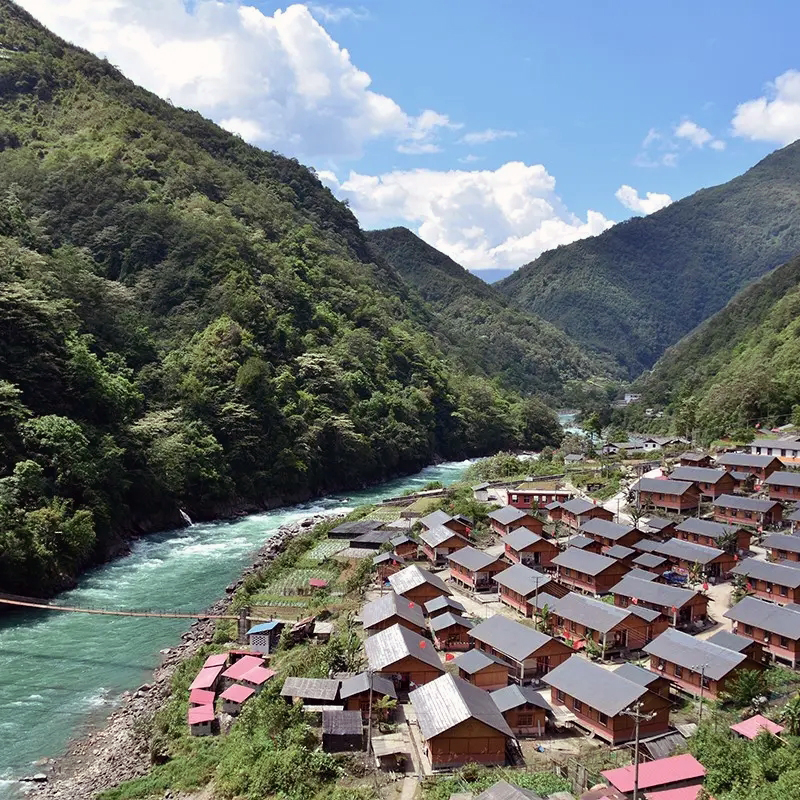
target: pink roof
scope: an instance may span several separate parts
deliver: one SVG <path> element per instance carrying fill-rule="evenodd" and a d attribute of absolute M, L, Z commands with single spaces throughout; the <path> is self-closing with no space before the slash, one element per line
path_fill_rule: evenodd
<path fill-rule="evenodd" d="M 213 705 L 215 698 L 215 693 L 209 690 L 196 688 L 196 689 L 191 690 L 189 697 L 189 703 L 195 705 Z"/>
<path fill-rule="evenodd" d="M 210 667 L 201 669 L 190 686 L 189 690 L 200 689 L 210 689 L 214 684 L 223 668 L 221 665 L 216 667 Z"/>
<path fill-rule="evenodd" d="M 203 723 L 212 722 L 215 718 L 214 708 L 210 705 L 205 705 L 189 708 L 187 716 L 189 725 L 201 724 Z"/>
<path fill-rule="evenodd" d="M 251 688 L 243 686 L 239 684 L 233 684 L 220 695 L 223 700 L 239 703 L 243 703 L 254 694 L 254 690 Z"/>
<path fill-rule="evenodd" d="M 730 726 L 731 730 L 748 739 L 755 739 L 758 734 L 765 730 L 777 736 L 784 731 L 784 727 L 759 714 Z"/>
<path fill-rule="evenodd" d="M 205 668 L 225 665 L 227 663 L 228 653 L 223 653 L 221 654 L 215 654 L 208 657 L 204 663 L 203 668 Z"/>
<path fill-rule="evenodd" d="M 223 677 L 233 680 L 239 680 L 242 676 L 255 667 L 263 666 L 263 659 L 250 655 L 246 655 L 237 661 L 223 673 Z"/>
<path fill-rule="evenodd" d="M 328 580 L 313 578 L 309 580 L 309 586 L 313 588 L 325 588 L 328 584 Z"/>
<path fill-rule="evenodd" d="M 258 666 L 253 668 L 241 677 L 240 680 L 259 686 L 265 683 L 276 675 L 275 671 L 261 666 Z"/>
<path fill-rule="evenodd" d="M 695 779 L 699 783 L 706 773 L 705 768 L 690 753 L 639 764 L 639 789 L 654 788 Z M 634 766 L 630 765 L 625 767 L 602 771 L 601 774 L 605 780 L 621 792 L 629 792 L 633 791 Z"/>
<path fill-rule="evenodd" d="M 645 800 L 696 800 L 702 786 L 698 783 L 697 785 L 646 793 Z"/>

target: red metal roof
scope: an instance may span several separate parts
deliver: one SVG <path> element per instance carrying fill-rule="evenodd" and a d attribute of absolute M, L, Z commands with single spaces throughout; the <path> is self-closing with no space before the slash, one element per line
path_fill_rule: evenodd
<path fill-rule="evenodd" d="M 239 680 L 242 676 L 255 667 L 263 666 L 264 659 L 249 655 L 244 656 L 222 673 L 224 677 L 233 680 Z"/>
<path fill-rule="evenodd" d="M 675 783 L 694 780 L 700 783 L 706 772 L 705 768 L 690 753 L 639 764 L 639 789 L 665 787 Z M 600 772 L 604 779 L 618 790 L 624 792 L 629 792 L 633 791 L 634 765 Z"/>
<path fill-rule="evenodd" d="M 653 792 L 647 792 L 645 795 L 645 800 L 696 800 L 699 793 L 702 787 L 698 784 L 696 785 Z"/>
<path fill-rule="evenodd" d="M 189 699 L 189 703 L 193 705 L 213 705 L 215 698 L 215 693 L 212 691 L 204 689 L 194 689 L 190 691 Z"/>
<path fill-rule="evenodd" d="M 309 580 L 309 586 L 313 588 L 326 588 L 328 584 L 328 581 L 324 579 L 313 578 Z"/>
<path fill-rule="evenodd" d="M 239 684 L 233 684 L 220 695 L 223 700 L 239 703 L 243 703 L 252 696 L 254 695 L 254 690 L 251 688 L 243 686 Z"/>
<path fill-rule="evenodd" d="M 223 669 L 222 665 L 216 667 L 202 668 L 189 687 L 190 691 L 196 689 L 209 689 L 214 685 Z"/>
<path fill-rule="evenodd" d="M 215 718 L 213 706 L 208 705 L 194 707 L 189 709 L 187 714 L 188 724 L 192 725 L 212 722 Z"/>
<path fill-rule="evenodd" d="M 259 686 L 262 685 L 276 675 L 275 671 L 261 666 L 257 666 L 241 676 L 240 680 Z"/>
<path fill-rule="evenodd" d="M 755 739 L 758 734 L 765 730 L 777 736 L 784 731 L 784 727 L 761 715 L 756 715 L 736 724 L 730 726 L 731 730 L 740 735 L 748 739 Z"/>
<path fill-rule="evenodd" d="M 215 654 L 208 657 L 204 663 L 203 668 L 213 667 L 218 666 L 223 666 L 227 663 L 228 653 L 223 653 L 221 654 Z"/>

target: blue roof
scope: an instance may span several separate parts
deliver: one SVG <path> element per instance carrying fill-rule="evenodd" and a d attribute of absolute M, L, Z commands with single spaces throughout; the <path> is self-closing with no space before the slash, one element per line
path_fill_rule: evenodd
<path fill-rule="evenodd" d="M 274 630 L 279 624 L 279 620 L 273 620 L 268 622 L 259 624 L 251 628 L 247 631 L 247 635 L 268 632 Z"/>

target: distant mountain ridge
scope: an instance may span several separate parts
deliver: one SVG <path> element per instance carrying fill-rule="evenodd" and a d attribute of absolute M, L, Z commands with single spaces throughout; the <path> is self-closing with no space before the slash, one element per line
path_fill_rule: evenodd
<path fill-rule="evenodd" d="M 610 354 L 633 377 L 652 366 L 671 345 L 721 308 L 745 285 L 800 253 L 800 141 L 771 154 L 745 173 L 724 184 L 702 190 L 651 215 L 621 223 L 600 235 L 548 251 L 495 286 L 515 305 L 551 321 L 584 347 Z"/>

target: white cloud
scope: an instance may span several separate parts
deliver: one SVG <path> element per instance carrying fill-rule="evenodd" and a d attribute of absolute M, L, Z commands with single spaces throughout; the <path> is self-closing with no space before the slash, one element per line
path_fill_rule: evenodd
<path fill-rule="evenodd" d="M 786 145 L 800 138 L 800 70 L 787 70 L 768 85 L 766 95 L 743 103 L 737 107 L 732 122 L 734 134 L 754 140 L 773 142 Z"/>
<path fill-rule="evenodd" d="M 112 61 L 131 79 L 179 105 L 199 110 L 256 144 L 308 159 L 358 156 L 366 142 L 383 137 L 401 143 L 430 143 L 443 128 L 438 112 L 426 111 L 417 118 L 405 112 L 393 99 L 370 89 L 371 77 L 353 64 L 349 52 L 337 44 L 305 5 L 294 4 L 269 16 L 240 0 L 198 0 L 190 5 L 179 0 L 21 0 L 21 5 L 58 34 Z M 327 6 L 316 6 L 316 14 L 345 17 L 350 12 Z"/>
<path fill-rule="evenodd" d="M 324 22 L 337 23 L 344 20 L 361 21 L 369 19 L 369 13 L 366 8 L 362 7 L 355 8 L 344 6 L 337 6 L 318 4 L 311 4 L 309 7 L 310 11 Z"/>
<path fill-rule="evenodd" d="M 470 153 L 465 156 L 458 159 L 459 163 L 472 163 L 477 162 L 483 160 L 483 157 L 475 154 Z"/>
<path fill-rule="evenodd" d="M 516 131 L 492 129 L 491 128 L 481 131 L 471 132 L 466 134 L 462 137 L 461 142 L 472 145 L 479 145 L 506 138 L 513 138 L 518 135 Z"/>
<path fill-rule="evenodd" d="M 713 149 L 717 151 L 723 151 L 726 147 L 726 141 L 718 139 L 713 139 L 709 146 Z"/>
<path fill-rule="evenodd" d="M 348 200 L 351 208 L 365 227 L 378 227 L 401 222 L 416 227 L 421 237 L 465 266 L 475 269 L 495 267 L 517 267 L 553 247 L 600 233 L 614 224 L 598 212 L 588 211 L 585 221 L 568 211 L 555 193 L 555 180 L 542 165 L 529 165 L 519 162 L 509 162 L 494 170 L 462 170 L 440 171 L 418 169 L 373 176 L 353 172 L 340 184 L 329 171 L 319 176 L 342 198 Z"/>
<path fill-rule="evenodd" d="M 615 196 L 620 203 L 627 208 L 637 213 L 645 214 L 649 214 L 659 210 L 672 203 L 672 198 L 667 194 L 650 192 L 646 192 L 645 196 L 641 197 L 636 189 L 628 185 L 623 185 L 615 192 Z"/>
<path fill-rule="evenodd" d="M 675 126 L 674 133 L 676 137 L 686 140 L 694 147 L 701 148 L 707 143 L 713 139 L 711 133 L 706 129 L 687 119 L 681 122 L 679 125 Z"/>

